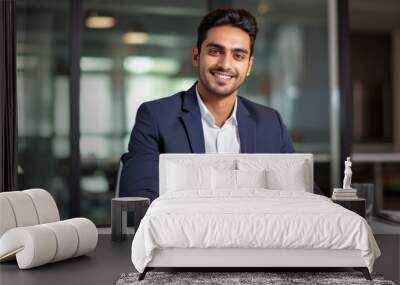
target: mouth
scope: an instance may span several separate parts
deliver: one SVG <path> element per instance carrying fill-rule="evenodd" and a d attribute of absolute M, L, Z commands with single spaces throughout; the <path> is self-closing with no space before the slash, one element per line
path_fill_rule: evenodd
<path fill-rule="evenodd" d="M 210 72 L 213 76 L 213 77 L 217 79 L 217 81 L 222 82 L 227 82 L 231 79 L 235 77 L 235 75 L 231 73 L 229 73 L 218 71 L 210 71 Z"/>

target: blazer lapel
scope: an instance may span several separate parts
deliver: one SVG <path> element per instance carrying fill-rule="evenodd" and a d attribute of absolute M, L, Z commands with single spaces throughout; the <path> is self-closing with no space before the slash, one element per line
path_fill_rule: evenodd
<path fill-rule="evenodd" d="M 198 105 L 196 92 L 195 88 L 196 84 L 194 84 L 183 96 L 183 102 L 181 119 L 184 125 L 189 140 L 192 153 L 205 153 L 204 137 L 200 110 Z"/>
<path fill-rule="evenodd" d="M 255 144 L 256 124 L 254 119 L 252 118 L 250 113 L 246 107 L 243 103 L 241 98 L 238 95 L 237 108 L 237 114 L 236 112 L 238 123 L 240 141 L 241 153 L 253 153 L 256 151 Z"/>

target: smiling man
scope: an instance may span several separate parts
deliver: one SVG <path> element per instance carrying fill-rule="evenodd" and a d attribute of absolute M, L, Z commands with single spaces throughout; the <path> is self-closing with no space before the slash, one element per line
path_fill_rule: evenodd
<path fill-rule="evenodd" d="M 239 88 L 252 69 L 254 44 L 257 32 L 256 19 L 246 10 L 220 9 L 211 12 L 204 17 L 198 28 L 197 46 L 192 48 L 192 63 L 198 69 L 199 79 L 190 89 L 166 98 L 144 103 L 139 108 L 129 144 L 129 152 L 124 157 L 124 166 L 121 174 L 120 187 L 120 196 L 132 196 L 147 197 L 153 200 L 158 197 L 159 191 L 158 165 L 160 153 L 292 153 L 294 150 L 290 136 L 278 112 L 265 106 L 254 103 L 238 95 Z M 313 192 L 322 193 L 316 186 Z"/>

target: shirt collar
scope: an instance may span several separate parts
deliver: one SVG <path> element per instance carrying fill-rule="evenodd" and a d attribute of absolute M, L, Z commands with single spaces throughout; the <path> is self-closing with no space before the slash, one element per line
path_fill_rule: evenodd
<path fill-rule="evenodd" d="M 203 119 L 213 126 L 215 126 L 215 120 L 212 114 L 208 109 L 201 98 L 198 91 L 197 84 L 195 89 L 196 93 L 197 99 L 202 119 Z M 234 108 L 231 114 L 231 116 L 224 122 L 237 126 L 237 121 L 236 115 L 237 107 L 237 98 L 236 96 L 235 101 Z"/>

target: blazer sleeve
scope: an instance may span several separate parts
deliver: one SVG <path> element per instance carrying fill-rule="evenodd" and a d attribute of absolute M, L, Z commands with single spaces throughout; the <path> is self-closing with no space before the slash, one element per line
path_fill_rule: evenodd
<path fill-rule="evenodd" d="M 280 143 L 281 141 L 280 148 L 280 153 L 293 153 L 295 152 L 291 138 L 287 128 L 283 122 L 283 121 L 279 113 L 277 112 L 276 112 L 279 124 L 280 130 Z"/>
<path fill-rule="evenodd" d="M 123 197 L 133 196 L 150 198 L 151 201 L 158 197 L 159 192 L 158 187 L 159 186 L 158 171 L 159 153 L 160 151 L 158 129 L 155 120 L 145 102 L 139 108 L 137 112 L 136 121 L 132 131 L 128 147 L 129 151 L 123 165 L 120 182 L 120 196 Z"/>

